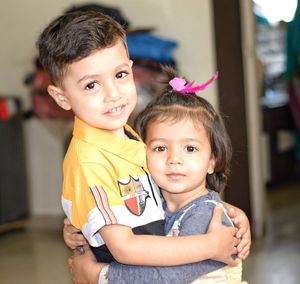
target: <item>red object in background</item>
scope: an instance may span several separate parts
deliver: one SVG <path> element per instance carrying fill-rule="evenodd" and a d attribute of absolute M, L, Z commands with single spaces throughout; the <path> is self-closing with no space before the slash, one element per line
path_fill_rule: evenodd
<path fill-rule="evenodd" d="M 34 115 L 40 118 L 62 119 L 73 119 L 74 115 L 72 111 L 67 111 L 59 107 L 53 99 L 48 95 L 39 95 L 35 94 L 32 98 L 33 110 Z"/>
<path fill-rule="evenodd" d="M 7 103 L 5 99 L 0 99 L 0 120 L 8 120 L 10 118 L 10 114 L 9 109 Z"/>

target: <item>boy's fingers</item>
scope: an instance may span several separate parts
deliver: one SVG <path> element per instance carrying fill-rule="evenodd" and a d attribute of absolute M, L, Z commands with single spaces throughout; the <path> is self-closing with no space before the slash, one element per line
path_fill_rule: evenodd
<path fill-rule="evenodd" d="M 248 250 L 249 251 L 239 253 L 238 256 L 240 259 L 245 260 L 249 255 L 250 251 Z"/>
<path fill-rule="evenodd" d="M 69 267 L 71 267 L 73 262 L 73 256 L 70 256 L 68 259 L 68 263 Z"/>
<path fill-rule="evenodd" d="M 82 235 L 84 234 L 79 233 L 81 234 L 76 234 L 75 237 L 77 241 L 87 242 L 86 241 L 86 240 L 84 236 Z"/>
<path fill-rule="evenodd" d="M 250 247 L 250 245 L 249 244 L 242 241 L 241 241 L 238 246 L 239 247 L 237 247 L 239 252 L 243 250 L 244 249 L 249 249 Z"/>
<path fill-rule="evenodd" d="M 239 229 L 237 232 L 236 236 L 237 238 L 241 238 L 245 233 L 245 230 Z"/>
<path fill-rule="evenodd" d="M 64 225 L 71 225 L 71 224 L 68 218 L 64 218 L 64 222 L 63 220 Z"/>
<path fill-rule="evenodd" d="M 236 217 L 236 212 L 234 208 L 233 207 L 229 207 L 227 210 L 227 213 L 230 218 L 232 218 Z"/>

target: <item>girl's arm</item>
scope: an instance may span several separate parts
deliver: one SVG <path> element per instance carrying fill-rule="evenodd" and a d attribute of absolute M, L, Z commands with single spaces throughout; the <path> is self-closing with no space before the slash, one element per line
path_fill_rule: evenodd
<path fill-rule="evenodd" d="M 87 246 L 85 255 L 75 256 L 69 259 L 70 270 L 73 276 L 73 280 L 76 282 L 84 282 L 98 283 L 97 280 L 99 278 L 100 270 L 103 278 L 112 283 L 119 283 L 123 281 L 127 283 L 189 283 L 200 276 L 223 266 L 220 262 L 199 262 L 187 265 L 171 266 L 146 266 L 126 265 L 114 262 L 109 265 L 106 270 L 102 270 L 103 264 L 97 263 Z M 180 235 L 186 235 L 205 233 L 209 222 L 207 218 L 210 214 L 203 208 L 199 208 L 199 209 L 186 216 L 182 221 L 180 228 Z"/>
<path fill-rule="evenodd" d="M 168 237 L 149 235 L 134 235 L 130 227 L 119 225 L 109 225 L 102 227 L 99 231 L 102 237 L 111 253 L 117 261 L 126 264 L 137 265 L 162 266 L 177 265 L 197 262 L 206 259 L 217 259 L 229 264 L 234 265 L 234 261 L 231 259 L 231 255 L 236 254 L 237 239 L 234 237 L 237 231 L 237 228 L 223 226 L 221 220 L 223 209 L 218 207 L 211 222 L 210 229 L 207 234 L 178 237 Z"/>
<path fill-rule="evenodd" d="M 222 212 L 222 208 L 216 207 L 207 234 L 179 237 L 165 237 L 149 235 L 134 235 L 130 227 L 119 225 L 115 225 L 105 226 L 99 231 L 108 248 L 117 261 L 122 263 L 136 265 L 149 265 L 158 266 L 177 265 L 196 262 L 206 259 L 214 259 L 231 265 L 235 264 L 230 255 L 236 254 L 236 250 L 237 240 L 234 236 L 237 230 L 235 228 L 223 226 L 221 220 Z"/>

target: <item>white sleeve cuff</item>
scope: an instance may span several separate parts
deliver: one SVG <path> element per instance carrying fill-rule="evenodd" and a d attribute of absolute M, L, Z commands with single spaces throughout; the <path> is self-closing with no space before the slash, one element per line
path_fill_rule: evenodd
<path fill-rule="evenodd" d="M 109 265 L 105 265 L 102 269 L 99 275 L 99 277 L 98 284 L 108 284 L 108 273 Z"/>

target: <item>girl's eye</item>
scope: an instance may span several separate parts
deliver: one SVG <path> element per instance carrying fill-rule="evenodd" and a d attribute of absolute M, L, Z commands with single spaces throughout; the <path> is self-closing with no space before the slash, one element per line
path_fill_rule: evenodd
<path fill-rule="evenodd" d="M 124 71 L 120 71 L 122 72 L 117 73 L 116 76 L 117 79 L 121 79 L 127 76 L 128 74 L 128 72 Z"/>
<path fill-rule="evenodd" d="M 185 148 L 187 152 L 196 152 L 197 150 L 197 148 L 193 146 L 188 146 Z"/>
<path fill-rule="evenodd" d="M 95 82 L 90 82 L 90 83 L 86 85 L 85 89 L 89 90 L 93 90 L 94 89 L 98 86 L 100 85 L 98 83 L 94 81 Z"/>
<path fill-rule="evenodd" d="M 162 152 L 166 151 L 166 147 L 164 146 L 158 146 L 154 148 L 154 151 L 157 152 Z"/>

